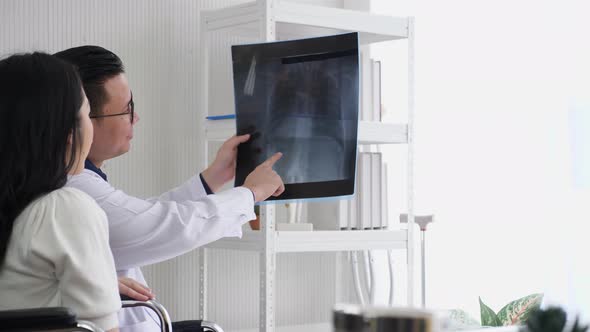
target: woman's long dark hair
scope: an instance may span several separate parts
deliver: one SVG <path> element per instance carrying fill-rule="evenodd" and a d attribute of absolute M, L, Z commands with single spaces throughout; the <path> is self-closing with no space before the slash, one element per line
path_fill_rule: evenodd
<path fill-rule="evenodd" d="M 0 223 L 0 268 L 4 262 L 15 219 L 32 201 L 41 196 L 64 186 L 67 180 L 67 176 L 75 161 L 80 139 L 79 111 L 82 105 L 84 96 L 81 83 L 77 72 L 73 66 L 53 56 L 42 53 L 33 53 L 12 56 L 0 61 Z M 72 134 L 72 148 L 68 151 L 68 137 Z"/>

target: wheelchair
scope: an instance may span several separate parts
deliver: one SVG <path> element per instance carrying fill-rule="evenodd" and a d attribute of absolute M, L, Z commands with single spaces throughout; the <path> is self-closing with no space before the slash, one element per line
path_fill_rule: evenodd
<path fill-rule="evenodd" d="M 0 311 L 0 330 L 9 332 L 58 331 L 78 331 L 105 332 L 90 321 L 78 320 L 75 312 L 69 308 L 61 307 L 47 307 L 45 308 L 37 308 Z M 173 332 L 171 319 L 165 307 L 156 301 L 152 300 L 144 301 L 137 301 L 125 296 L 121 296 L 122 308 L 144 307 L 154 311 L 159 318 L 162 332 Z M 201 332 L 224 332 L 220 326 L 212 322 L 199 320 Z"/>

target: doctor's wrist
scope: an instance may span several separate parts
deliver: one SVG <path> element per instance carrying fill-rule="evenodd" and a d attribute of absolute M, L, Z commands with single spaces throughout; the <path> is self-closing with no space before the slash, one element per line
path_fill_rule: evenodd
<path fill-rule="evenodd" d="M 255 189 L 249 186 L 244 185 L 240 187 L 247 189 L 251 192 L 253 198 L 253 202 L 255 203 L 259 202 L 257 200 L 257 196 L 256 191 Z"/>
<path fill-rule="evenodd" d="M 201 173 L 200 175 L 199 173 L 199 177 L 202 185 L 205 190 L 206 194 L 209 195 L 214 194 L 213 190 L 210 187 L 206 181 Z"/>
<path fill-rule="evenodd" d="M 247 188 L 251 193 L 253 198 L 253 202 L 256 203 L 256 196 L 253 190 L 252 190 L 248 188 Z"/>
<path fill-rule="evenodd" d="M 211 168 L 208 168 L 199 174 L 203 182 L 205 188 L 209 187 L 212 193 L 216 192 L 220 189 L 223 184 L 216 180 L 212 173 L 214 173 L 209 169 Z"/>

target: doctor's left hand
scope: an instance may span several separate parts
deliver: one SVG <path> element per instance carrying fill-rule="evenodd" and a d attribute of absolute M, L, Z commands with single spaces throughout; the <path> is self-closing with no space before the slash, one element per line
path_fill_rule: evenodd
<path fill-rule="evenodd" d="M 126 295 L 133 299 L 141 301 L 146 301 L 155 298 L 155 296 L 148 287 L 138 282 L 133 279 L 126 277 L 118 277 L 119 294 Z"/>
<path fill-rule="evenodd" d="M 248 141 L 251 135 L 247 134 L 246 135 L 234 136 L 225 141 L 218 151 L 215 159 L 209 167 L 204 171 L 201 174 L 213 192 L 217 192 L 224 184 L 235 177 L 235 172 L 237 156 L 237 149 L 239 144 Z"/>

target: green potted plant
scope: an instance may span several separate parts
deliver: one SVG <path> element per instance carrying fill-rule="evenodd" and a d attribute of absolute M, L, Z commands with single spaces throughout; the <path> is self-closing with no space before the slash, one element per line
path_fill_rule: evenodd
<path fill-rule="evenodd" d="M 532 313 L 539 309 L 543 298 L 543 294 L 538 293 L 536 294 L 532 294 L 513 301 L 507 304 L 496 313 L 479 298 L 481 321 L 482 326 L 496 326 L 519 325 L 527 321 L 527 320 Z"/>
<path fill-rule="evenodd" d="M 543 298 L 543 294 L 538 293 L 526 296 L 510 302 L 503 307 L 496 313 L 479 298 L 481 323 L 474 319 L 465 311 L 458 309 L 452 310 L 449 314 L 450 323 L 453 328 L 459 329 L 463 328 L 494 327 L 512 325 L 519 325 L 524 324 L 534 311 L 539 310 Z"/>

